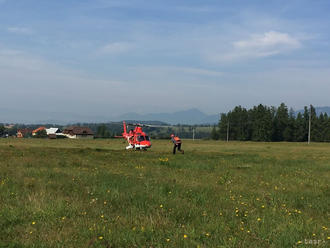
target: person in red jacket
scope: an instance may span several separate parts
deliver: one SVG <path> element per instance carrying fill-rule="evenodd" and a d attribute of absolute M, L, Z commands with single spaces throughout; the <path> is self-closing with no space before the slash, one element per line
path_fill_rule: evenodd
<path fill-rule="evenodd" d="M 171 134 L 171 139 L 174 145 L 173 150 L 173 154 L 177 153 L 176 152 L 177 147 L 179 152 L 180 151 L 183 155 L 184 154 L 184 150 L 181 150 L 181 145 L 182 143 L 179 137 L 174 135 L 175 134 Z"/>

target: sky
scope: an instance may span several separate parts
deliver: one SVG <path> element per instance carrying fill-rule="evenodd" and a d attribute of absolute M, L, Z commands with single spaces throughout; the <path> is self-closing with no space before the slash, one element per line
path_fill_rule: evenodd
<path fill-rule="evenodd" d="M 0 0 L 0 108 L 73 113 L 111 116 L 129 112 L 145 113 L 172 112 L 193 108 L 197 108 L 208 114 L 226 112 L 238 105 L 248 108 L 261 103 L 270 106 L 278 106 L 282 102 L 295 109 L 301 109 L 304 105 L 330 106 L 330 0 L 248 0 L 148 0 Z"/>

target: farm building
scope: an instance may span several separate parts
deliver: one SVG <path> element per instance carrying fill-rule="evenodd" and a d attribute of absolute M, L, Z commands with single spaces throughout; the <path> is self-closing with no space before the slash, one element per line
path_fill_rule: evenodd
<path fill-rule="evenodd" d="M 67 136 L 68 138 L 81 139 L 92 139 L 94 138 L 94 134 L 92 130 L 90 128 L 86 127 L 74 126 L 70 126 L 72 127 L 68 127 L 63 131 L 63 135 Z"/>
<path fill-rule="evenodd" d="M 25 129 L 18 129 L 16 135 L 17 138 L 23 138 L 28 136 L 31 135 L 32 131 L 32 130 L 28 128 L 23 128 Z"/>
<path fill-rule="evenodd" d="M 59 137 L 60 138 L 67 137 L 63 135 L 62 131 L 58 128 L 50 127 L 52 128 L 47 128 L 46 130 L 47 136 L 51 139 L 55 139 Z"/>

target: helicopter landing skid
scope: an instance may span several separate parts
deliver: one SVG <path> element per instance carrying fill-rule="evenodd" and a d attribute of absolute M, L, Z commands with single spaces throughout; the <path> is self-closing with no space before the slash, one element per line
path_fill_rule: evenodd
<path fill-rule="evenodd" d="M 126 151 L 127 150 L 135 148 L 131 145 L 130 145 L 126 147 Z"/>

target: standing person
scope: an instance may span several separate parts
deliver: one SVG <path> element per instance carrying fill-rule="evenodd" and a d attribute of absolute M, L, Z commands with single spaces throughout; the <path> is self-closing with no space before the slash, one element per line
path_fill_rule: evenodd
<path fill-rule="evenodd" d="M 178 148 L 178 152 L 179 151 L 183 154 L 184 154 L 184 150 L 181 150 L 181 145 L 182 143 L 179 137 L 174 135 L 175 134 L 171 134 L 171 139 L 174 145 L 173 150 L 173 154 L 177 153 L 176 152 L 176 148 Z"/>

